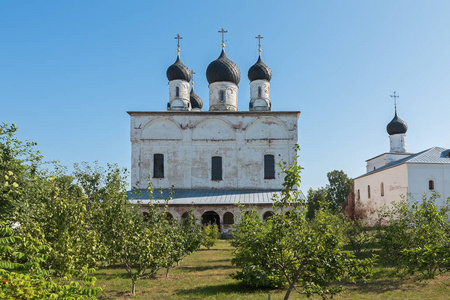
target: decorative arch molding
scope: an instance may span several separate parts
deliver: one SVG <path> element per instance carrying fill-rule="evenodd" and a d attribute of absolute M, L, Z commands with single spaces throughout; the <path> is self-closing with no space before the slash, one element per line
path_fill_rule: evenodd
<path fill-rule="evenodd" d="M 289 132 L 285 124 L 278 119 L 274 117 L 260 117 L 247 126 L 245 137 L 245 140 L 285 140 L 289 139 Z"/>
<path fill-rule="evenodd" d="M 142 130 L 141 135 L 141 139 L 146 140 L 182 140 L 182 134 L 180 126 L 176 122 L 169 118 L 160 117 L 153 120 L 147 123 Z"/>
<path fill-rule="evenodd" d="M 192 140 L 234 140 L 236 139 L 234 130 L 231 124 L 224 120 L 220 118 L 207 118 L 196 125 L 192 133 Z"/>

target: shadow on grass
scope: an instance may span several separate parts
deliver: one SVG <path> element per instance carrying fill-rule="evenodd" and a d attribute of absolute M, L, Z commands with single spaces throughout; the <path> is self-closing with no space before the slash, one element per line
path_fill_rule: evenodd
<path fill-rule="evenodd" d="M 178 295 L 190 295 L 199 297 L 206 296 L 212 296 L 220 294 L 250 294 L 254 293 L 258 291 L 267 291 L 268 294 L 272 289 L 262 289 L 254 290 L 256 289 L 244 285 L 240 283 L 230 283 L 228 284 L 224 284 L 210 285 L 201 287 L 197 287 L 189 289 L 180 289 L 175 292 Z"/>
<path fill-rule="evenodd" d="M 182 266 L 176 268 L 187 272 L 198 272 L 216 269 L 234 269 L 236 268 L 230 265 L 212 265 L 210 266 Z"/>

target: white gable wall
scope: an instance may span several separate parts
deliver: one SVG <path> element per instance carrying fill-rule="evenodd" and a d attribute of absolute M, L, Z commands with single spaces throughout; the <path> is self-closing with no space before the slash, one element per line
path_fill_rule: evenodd
<path fill-rule="evenodd" d="M 390 205 L 392 201 L 401 201 L 402 197 L 406 197 L 408 193 L 408 170 L 406 164 L 401 164 L 401 165 L 383 170 L 372 174 L 354 179 L 355 205 L 355 214 L 364 217 L 367 224 L 374 225 L 378 219 L 377 211 L 384 205 Z M 384 186 L 384 196 L 381 195 L 381 182 Z M 370 186 L 370 199 L 368 195 L 368 186 Z"/>
<path fill-rule="evenodd" d="M 441 206 L 447 198 L 450 197 L 450 164 L 436 163 L 408 163 L 409 192 L 413 199 L 420 202 L 422 199 L 423 195 L 430 197 L 433 191 L 429 191 L 429 181 L 433 179 L 434 183 L 435 192 L 439 193 L 440 197 L 436 204 Z"/>
<path fill-rule="evenodd" d="M 284 177 L 279 166 L 275 166 L 275 179 L 264 179 L 264 155 L 273 154 L 276 162 L 287 164 L 293 163 L 294 152 L 293 148 L 297 142 L 297 128 L 298 112 L 229 112 L 219 113 L 197 112 L 130 112 L 131 118 L 132 166 L 132 186 L 141 189 L 146 189 L 148 182 L 148 175 L 153 172 L 153 154 L 164 154 L 164 178 L 151 178 L 155 188 L 169 188 L 173 185 L 177 189 L 281 189 Z M 211 180 L 211 160 L 212 156 L 222 156 L 223 180 Z"/>

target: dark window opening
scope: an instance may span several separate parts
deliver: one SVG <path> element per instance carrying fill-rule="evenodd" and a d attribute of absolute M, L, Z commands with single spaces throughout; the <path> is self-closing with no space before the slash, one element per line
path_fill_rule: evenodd
<path fill-rule="evenodd" d="M 429 190 L 434 190 L 435 189 L 434 186 L 434 181 L 433 180 L 429 180 Z"/>
<path fill-rule="evenodd" d="M 222 157 L 216 156 L 212 158 L 211 179 L 212 180 L 222 180 Z"/>
<path fill-rule="evenodd" d="M 275 166 L 274 155 L 264 155 L 264 179 L 275 179 Z"/>
<path fill-rule="evenodd" d="M 360 200 L 360 191 L 358 188 L 357 193 L 357 200 Z"/>
<path fill-rule="evenodd" d="M 225 102 L 225 92 L 224 90 L 220 90 L 219 95 L 220 93 L 220 102 L 223 103 Z"/>
<path fill-rule="evenodd" d="M 179 87 L 177 85 L 176 90 L 176 97 L 179 97 L 180 91 Z"/>
<path fill-rule="evenodd" d="M 259 98 L 262 97 L 262 88 L 260 87 L 258 87 L 258 96 Z"/>
<path fill-rule="evenodd" d="M 234 224 L 234 215 L 230 212 L 226 212 L 223 217 L 223 221 L 224 225 L 230 225 Z"/>
<path fill-rule="evenodd" d="M 153 178 L 164 178 L 164 155 L 162 154 L 154 154 L 154 163 L 153 174 Z"/>
<path fill-rule="evenodd" d="M 371 198 L 370 189 L 370 185 L 368 185 L 368 198 Z"/>
<path fill-rule="evenodd" d="M 263 216 L 263 220 L 265 220 L 273 216 L 275 214 L 271 211 L 266 211 L 268 212 L 265 212 Z"/>
<path fill-rule="evenodd" d="M 220 233 L 221 230 L 220 225 L 220 218 L 218 214 L 216 212 L 212 211 L 206 211 L 202 216 L 202 224 L 207 225 L 212 224 L 216 224 Z"/>
<path fill-rule="evenodd" d="M 381 196 L 384 196 L 384 184 L 383 181 L 380 185 Z"/>

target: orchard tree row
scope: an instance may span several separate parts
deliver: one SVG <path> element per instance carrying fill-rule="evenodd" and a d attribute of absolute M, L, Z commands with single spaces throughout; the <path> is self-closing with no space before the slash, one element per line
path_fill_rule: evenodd
<path fill-rule="evenodd" d="M 148 214 L 144 216 L 139 205 L 131 205 L 126 196 L 126 171 L 120 169 L 115 165 L 109 165 L 104 169 L 95 164 L 92 166 L 85 163 L 75 166 L 73 174 L 67 175 L 66 169 L 53 162 L 45 162 L 39 152 L 35 149 L 36 143 L 20 141 L 16 136 L 17 126 L 4 124 L 0 128 L 0 274 L 3 279 L 0 283 L 0 298 L 5 299 L 27 298 L 44 299 L 63 297 L 86 298 L 94 298 L 102 289 L 95 287 L 95 278 L 88 276 L 98 267 L 119 264 L 125 268 L 131 280 L 131 289 L 134 294 L 136 281 L 153 276 L 160 268 L 167 268 L 167 277 L 170 268 L 194 251 L 198 250 L 203 241 L 203 231 L 191 212 L 180 224 L 173 220 L 167 219 L 165 210 L 149 204 Z"/>
<path fill-rule="evenodd" d="M 351 220 L 341 212 L 343 203 L 352 190 L 353 182 L 343 171 L 333 171 L 328 173 L 329 185 L 325 188 L 309 191 L 307 201 L 302 200 L 295 188 L 300 186 L 300 172 L 302 168 L 298 165 L 284 166 L 279 164 L 285 174 L 284 190 L 279 198 L 275 198 L 275 214 L 263 222 L 256 212 L 245 213 L 242 207 L 242 219 L 235 229 L 232 244 L 235 248 L 232 263 L 240 269 L 232 276 L 247 285 L 255 287 L 288 287 L 284 299 L 288 299 L 294 290 L 309 297 L 316 295 L 327 298 L 341 292 L 343 280 L 352 282 L 359 280 L 365 282 L 373 276 L 373 267 L 394 267 L 396 275 L 404 276 L 419 273 L 419 279 L 432 278 L 438 274 L 450 271 L 450 211 L 449 198 L 446 205 L 439 207 L 435 204 L 439 195 L 435 194 L 430 198 L 424 196 L 421 202 L 409 201 L 405 200 L 379 210 L 380 224 L 374 227 L 364 226 L 363 219 Z M 286 209 L 290 209 L 286 215 Z"/>

